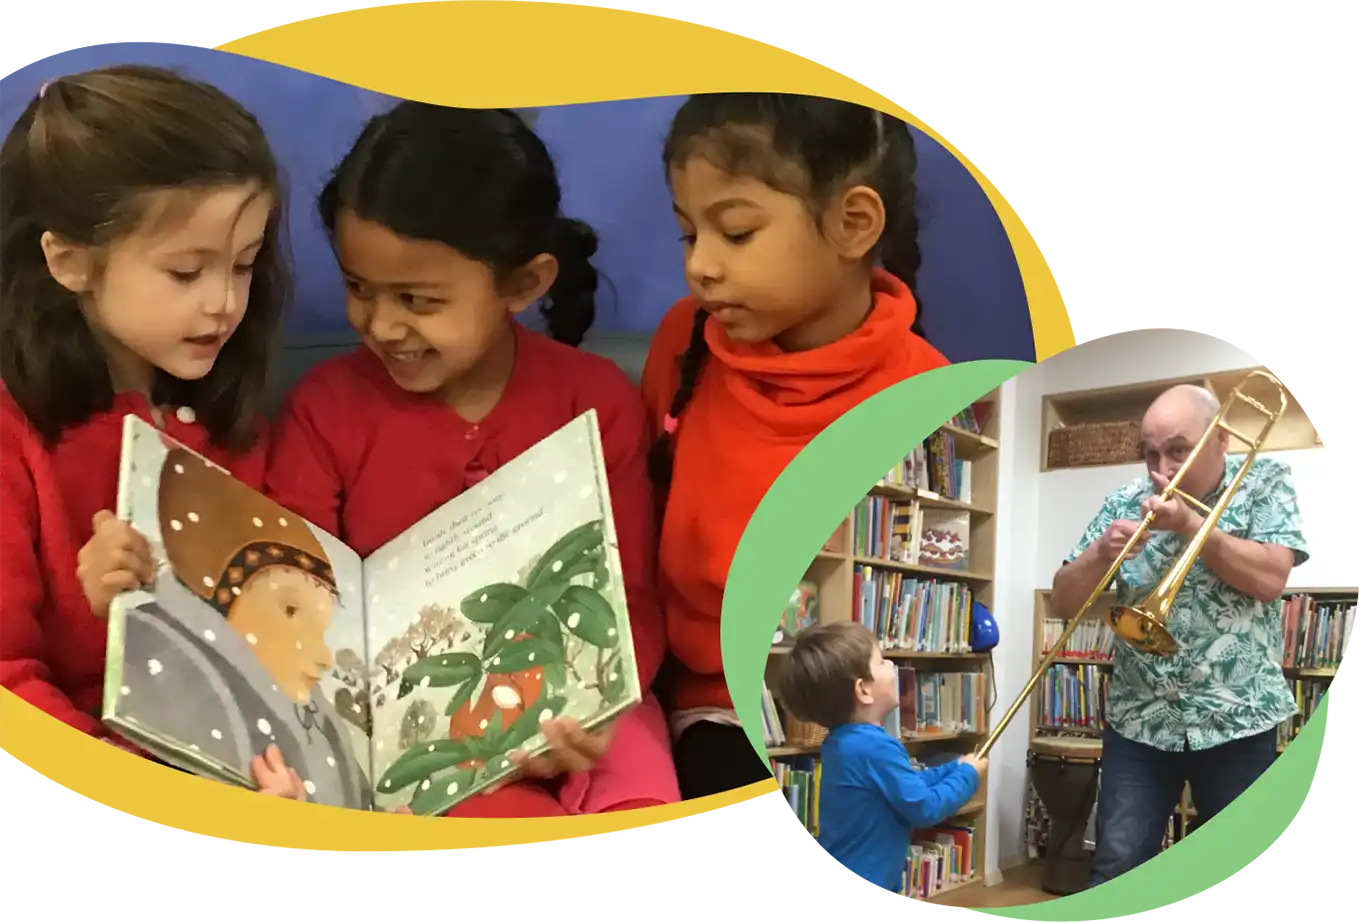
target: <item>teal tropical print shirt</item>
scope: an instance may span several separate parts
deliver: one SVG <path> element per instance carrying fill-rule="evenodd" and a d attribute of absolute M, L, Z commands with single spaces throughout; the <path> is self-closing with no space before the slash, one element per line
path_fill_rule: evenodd
<path fill-rule="evenodd" d="M 1194 563 L 1171 610 L 1167 624 L 1180 649 L 1168 658 L 1139 652 L 1118 640 L 1106 710 L 1108 724 L 1123 737 L 1165 751 L 1202 750 L 1267 731 L 1297 712 L 1295 701 L 1281 668 L 1283 651 L 1282 600 L 1260 603 L 1217 578 L 1201 559 Z M 1309 558 L 1289 466 L 1275 459 L 1258 457 L 1217 524 L 1231 536 L 1292 549 L 1297 567 Z M 1184 549 L 1185 540 L 1175 533 L 1154 531 L 1139 556 L 1124 562 L 1116 577 L 1115 595 L 1121 604 L 1136 602 L 1154 589 Z M 1150 478 L 1145 477 L 1111 492 L 1064 563 L 1072 562 L 1116 520 L 1141 521 L 1143 501 L 1155 494 Z M 1243 462 L 1230 456 L 1222 483 L 1204 503 L 1213 507 Z"/>

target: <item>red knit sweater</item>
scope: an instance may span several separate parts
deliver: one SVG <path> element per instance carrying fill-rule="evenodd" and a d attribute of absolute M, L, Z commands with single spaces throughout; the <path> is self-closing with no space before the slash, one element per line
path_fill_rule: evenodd
<path fill-rule="evenodd" d="M 648 440 L 645 414 L 636 388 L 616 365 L 605 359 L 561 344 L 517 324 L 516 355 L 512 377 L 500 401 L 485 419 L 471 425 L 439 401 L 399 390 L 372 352 L 362 348 L 318 365 L 292 390 L 273 433 L 266 485 L 271 498 L 334 535 L 365 558 L 427 515 L 588 409 L 598 412 L 640 682 L 648 690 L 663 657 L 664 633 L 654 587 L 654 516 L 646 463 Z"/>
<path fill-rule="evenodd" d="M 56 445 L 46 446 L 8 393 L 0 387 L 0 685 L 49 714 L 86 733 L 101 737 L 109 736 L 100 719 L 106 651 L 107 622 L 92 615 L 76 575 L 77 554 L 92 534 L 92 518 L 97 511 L 116 509 L 123 417 L 131 412 L 152 422 L 149 404 L 139 395 L 118 395 L 110 409 L 64 431 Z M 205 429 L 192 421 L 192 413 L 165 412 L 165 433 L 225 468 L 253 488 L 262 488 L 265 451 L 262 438 L 249 453 L 237 457 L 210 446 Z"/>
<path fill-rule="evenodd" d="M 772 343 L 748 344 L 732 342 L 716 322 L 705 327 L 709 352 L 692 397 L 678 422 L 673 471 L 659 545 L 659 582 L 670 648 L 680 667 L 672 706 L 677 709 L 704 707 L 733 708 L 722 668 L 720 618 L 724 589 L 737 544 L 762 498 L 789 462 L 821 431 L 864 399 L 908 377 L 949 364 L 944 356 L 910 330 L 917 309 L 908 287 L 889 274 L 879 271 L 874 278 L 875 307 L 855 332 L 822 348 L 787 354 Z M 688 344 L 698 302 L 688 297 L 672 307 L 654 337 L 643 379 L 643 393 L 656 432 L 660 432 L 679 382 L 679 360 Z"/>

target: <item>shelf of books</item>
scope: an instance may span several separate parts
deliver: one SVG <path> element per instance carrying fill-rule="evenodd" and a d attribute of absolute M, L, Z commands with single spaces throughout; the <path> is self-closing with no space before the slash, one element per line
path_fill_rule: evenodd
<path fill-rule="evenodd" d="M 891 470 L 849 514 L 812 563 L 790 601 L 767 662 L 764 709 L 765 739 L 774 772 L 796 814 L 815 836 L 819 822 L 819 747 L 827 731 L 794 719 L 777 700 L 779 667 L 797 632 L 817 622 L 857 621 L 872 630 L 899 672 L 900 708 L 888 717 L 885 727 L 903 741 L 913 761 L 921 767 L 936 765 L 976 749 L 988 731 L 987 717 L 991 696 L 988 654 L 971 652 L 969 630 L 972 602 L 992 603 L 998 464 L 998 389 L 936 431 Z M 986 786 L 963 809 L 938 827 L 915 831 L 901 892 L 924 900 L 982 879 L 986 831 Z"/>
<path fill-rule="evenodd" d="M 1342 659 L 1354 625 L 1358 591 L 1353 588 L 1289 588 L 1281 603 L 1283 646 L 1282 666 L 1286 678 L 1292 683 L 1299 714 L 1277 727 L 1278 751 L 1282 753 L 1318 707 Z M 1104 622 L 1104 614 L 1113 599 L 1113 593 L 1104 594 L 1038 684 L 1031 706 L 1031 738 L 1059 736 L 1098 737 L 1105 727 L 1104 706 L 1107 697 L 1117 640 Z M 1048 605 L 1049 590 L 1036 591 L 1034 669 L 1063 632 L 1066 622 L 1055 617 Z M 1028 787 L 1025 823 L 1027 846 L 1031 858 L 1042 857 L 1047 835 L 1048 817 L 1032 786 Z M 1195 815 L 1191 793 L 1187 785 L 1163 841 L 1163 849 L 1184 838 L 1193 827 Z M 1094 844 L 1094 821 L 1088 839 Z"/>

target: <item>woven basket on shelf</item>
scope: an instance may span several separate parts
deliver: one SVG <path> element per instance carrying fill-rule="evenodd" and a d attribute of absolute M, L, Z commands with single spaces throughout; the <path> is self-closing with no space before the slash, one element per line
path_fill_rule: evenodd
<path fill-rule="evenodd" d="M 828 728 L 798 719 L 789 714 L 784 722 L 788 746 L 800 748 L 818 748 L 828 735 Z"/>
<path fill-rule="evenodd" d="M 1048 468 L 1063 468 L 1093 465 L 1132 463 L 1139 461 L 1138 446 L 1141 435 L 1139 421 L 1087 424 L 1056 429 L 1050 433 L 1048 441 Z"/>

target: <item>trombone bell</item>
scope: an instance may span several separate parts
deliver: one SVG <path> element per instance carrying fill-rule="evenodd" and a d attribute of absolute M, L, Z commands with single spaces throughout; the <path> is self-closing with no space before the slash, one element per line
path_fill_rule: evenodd
<path fill-rule="evenodd" d="M 1169 611 L 1169 605 L 1157 606 L 1156 610 L 1148 610 L 1152 607 L 1146 603 L 1142 605 L 1128 606 L 1111 606 L 1107 616 L 1108 624 L 1117 636 L 1128 645 L 1141 652 L 1163 656 L 1173 655 L 1178 650 L 1178 644 L 1166 626 L 1166 615 Z"/>

